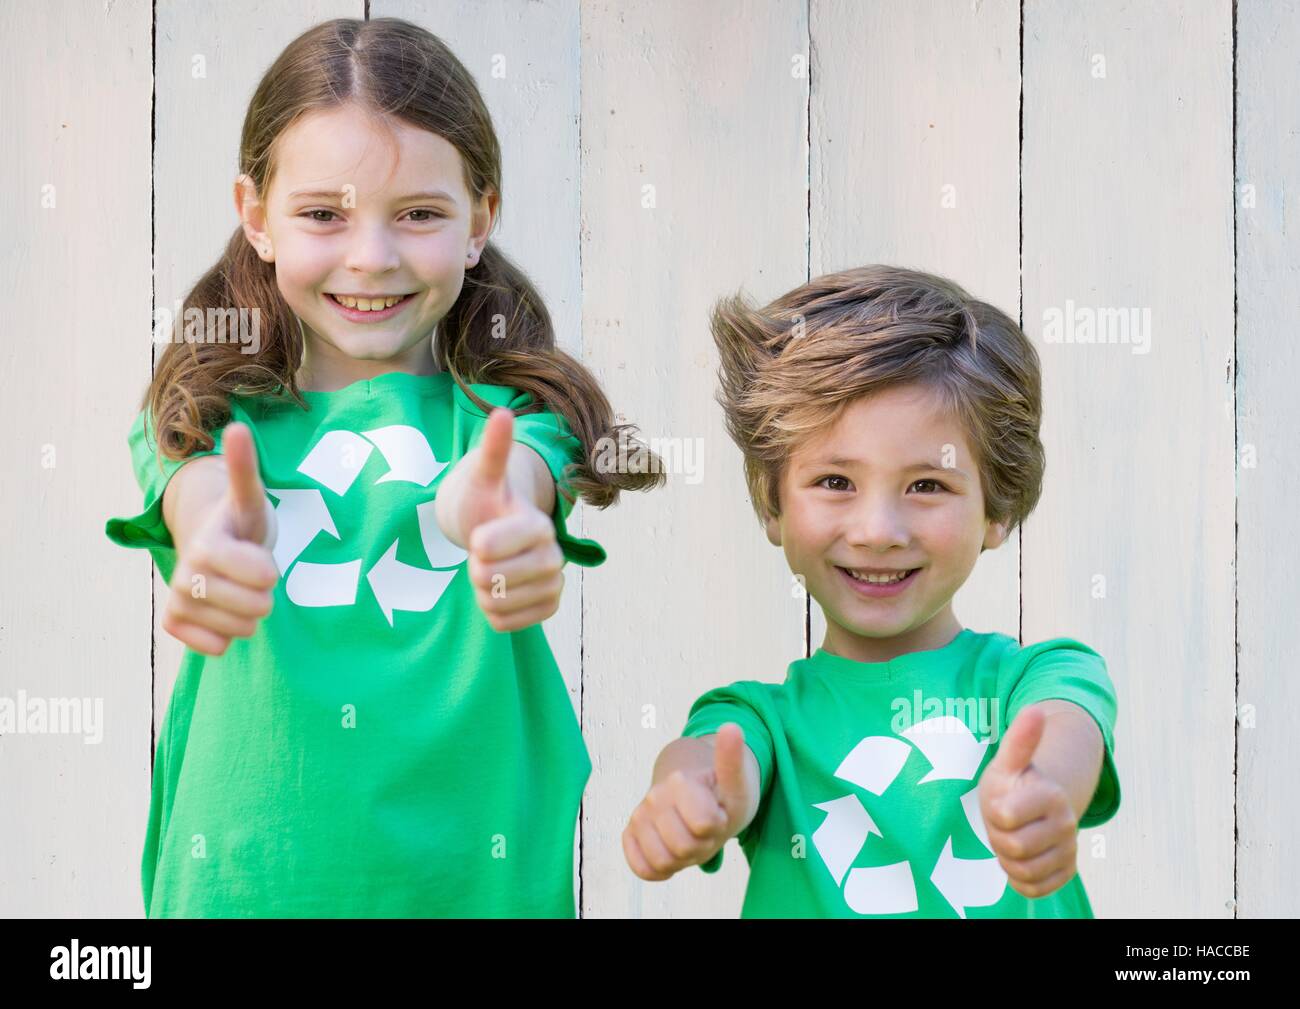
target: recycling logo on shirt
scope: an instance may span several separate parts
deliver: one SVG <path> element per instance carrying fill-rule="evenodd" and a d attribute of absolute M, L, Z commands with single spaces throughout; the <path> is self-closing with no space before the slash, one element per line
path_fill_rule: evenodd
<path fill-rule="evenodd" d="M 279 502 L 276 511 L 278 533 L 272 556 L 282 576 L 288 571 L 284 592 L 292 603 L 305 607 L 354 606 L 362 572 L 362 559 L 330 564 L 313 563 L 297 559 L 321 531 L 341 539 L 323 495 L 319 489 L 266 489 Z M 298 471 L 341 498 L 349 492 L 373 451 L 378 451 L 389 467 L 375 484 L 399 481 L 427 487 L 449 463 L 438 461 L 423 432 L 410 425 L 392 425 L 358 433 L 346 430 L 331 430 L 321 438 L 298 467 Z M 394 541 L 381 558 L 364 574 L 391 627 L 395 610 L 426 612 L 434 607 L 468 554 L 445 538 L 436 520 L 433 499 L 416 506 L 421 539 L 430 568 L 418 567 L 397 561 L 398 540 Z"/>
<path fill-rule="evenodd" d="M 918 901 L 911 862 L 905 861 L 883 866 L 850 867 L 872 833 L 884 837 L 857 796 L 851 793 L 813 807 L 828 814 L 813 835 L 813 844 L 853 912 L 866 915 L 898 914 L 918 911 Z M 879 797 L 892 786 L 915 745 L 933 769 L 917 783 L 919 787 L 938 780 L 974 780 L 990 740 L 979 741 L 961 719 L 948 715 L 925 719 L 896 736 L 872 735 L 858 742 L 835 771 L 835 776 Z M 961 918 L 966 918 L 966 908 L 993 905 L 1003 897 L 1008 879 L 997 858 L 964 859 L 953 857 L 950 835 L 929 879 Z M 987 830 L 980 811 L 977 784 L 959 799 L 969 825 L 991 855 Z"/>

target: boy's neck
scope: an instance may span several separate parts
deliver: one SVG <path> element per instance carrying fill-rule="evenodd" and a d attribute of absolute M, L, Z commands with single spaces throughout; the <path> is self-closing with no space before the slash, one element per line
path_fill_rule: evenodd
<path fill-rule="evenodd" d="M 963 629 L 949 606 L 921 626 L 890 637 L 870 637 L 856 633 L 828 620 L 826 635 L 821 647 L 828 653 L 858 662 L 871 663 L 887 662 L 901 655 L 922 651 L 938 650 L 952 642 Z"/>

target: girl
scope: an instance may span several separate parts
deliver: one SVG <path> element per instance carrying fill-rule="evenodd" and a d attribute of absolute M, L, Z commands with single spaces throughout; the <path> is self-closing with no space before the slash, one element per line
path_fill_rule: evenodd
<path fill-rule="evenodd" d="M 572 853 L 577 809 L 591 766 L 563 681 L 538 622 L 556 611 L 563 559 L 591 567 L 605 560 L 602 547 L 565 531 L 574 493 L 603 509 L 623 490 L 659 485 L 661 472 L 613 473 L 594 464 L 597 443 L 623 433 L 592 375 L 556 346 L 547 310 L 522 272 L 489 243 L 502 192 L 499 144 L 474 80 L 438 38 L 401 19 L 331 20 L 294 40 L 259 82 L 244 123 L 235 195 L 243 226 L 184 302 L 207 317 L 201 340 L 168 346 L 129 437 L 145 510 L 106 526 L 115 543 L 149 549 L 172 590 L 162 622 L 187 648 L 159 740 L 141 878 L 147 916 L 573 916 Z M 253 317 L 256 353 L 214 331 L 230 310 Z"/>

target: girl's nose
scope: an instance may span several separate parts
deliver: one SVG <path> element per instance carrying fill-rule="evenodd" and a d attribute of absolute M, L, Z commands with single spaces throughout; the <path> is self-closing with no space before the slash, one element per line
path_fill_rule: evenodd
<path fill-rule="evenodd" d="M 346 264 L 347 268 L 360 273 L 373 274 L 382 274 L 397 268 L 401 264 L 395 246 L 383 227 L 358 229 L 354 240 L 349 248 Z"/>

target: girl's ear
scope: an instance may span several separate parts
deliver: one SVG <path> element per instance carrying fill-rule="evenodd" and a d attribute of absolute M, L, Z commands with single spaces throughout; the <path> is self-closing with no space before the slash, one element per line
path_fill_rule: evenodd
<path fill-rule="evenodd" d="M 269 236 L 266 232 L 266 220 L 265 209 L 258 199 L 253 181 L 244 173 L 237 177 L 234 187 L 234 197 L 236 210 L 241 220 L 244 233 L 247 239 L 265 261 L 272 262 L 274 258 L 272 244 Z"/>
<path fill-rule="evenodd" d="M 774 517 L 769 517 L 766 521 L 765 526 L 767 538 L 773 546 L 781 546 L 782 544 L 780 525 L 778 519 Z"/>

